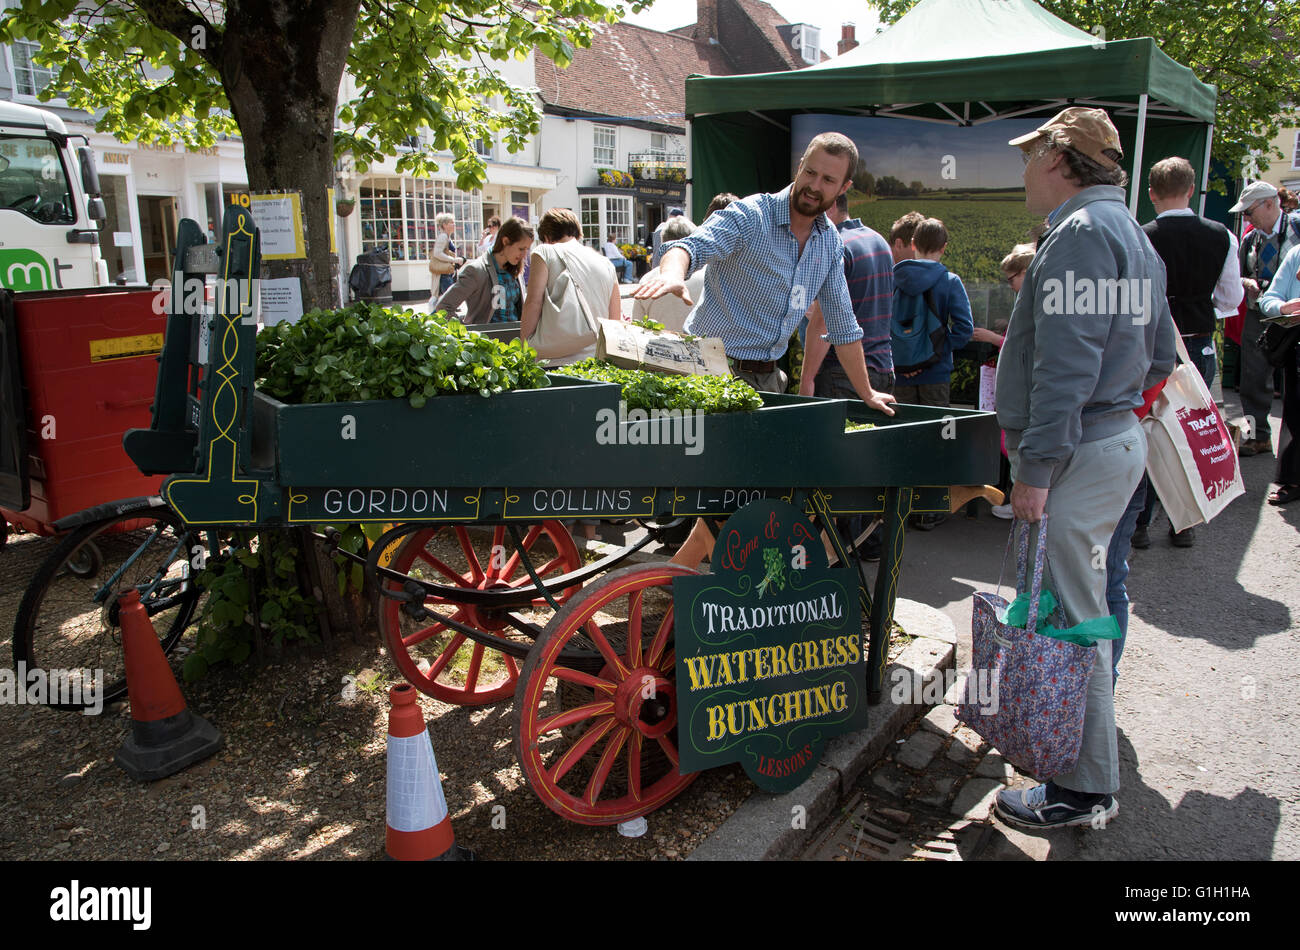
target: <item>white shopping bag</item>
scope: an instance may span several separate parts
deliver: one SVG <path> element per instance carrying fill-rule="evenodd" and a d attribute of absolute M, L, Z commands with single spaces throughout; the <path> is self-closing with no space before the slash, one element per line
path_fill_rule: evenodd
<path fill-rule="evenodd" d="M 978 409 L 982 411 L 995 411 L 996 373 L 996 366 L 981 364 L 979 370 Z"/>
<path fill-rule="evenodd" d="M 1200 373 L 1190 362 L 1183 341 L 1179 336 L 1177 346 L 1180 362 L 1157 397 L 1148 416 L 1142 422 L 1148 441 L 1147 473 L 1176 532 L 1210 520 L 1244 492 L 1235 442 Z"/>

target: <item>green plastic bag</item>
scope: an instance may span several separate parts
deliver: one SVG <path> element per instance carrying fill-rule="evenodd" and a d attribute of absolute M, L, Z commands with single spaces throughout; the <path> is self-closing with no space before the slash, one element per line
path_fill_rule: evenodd
<path fill-rule="evenodd" d="M 1120 637 L 1118 622 L 1113 615 L 1088 620 L 1069 628 L 1061 628 L 1050 625 L 1047 619 L 1058 606 L 1057 600 L 1051 591 L 1045 588 L 1041 590 L 1036 633 L 1085 647 L 1092 647 L 1099 640 L 1114 640 Z M 1023 627 L 1027 621 L 1031 595 L 1028 591 L 1018 595 L 1012 603 L 998 612 L 998 621 L 1014 627 Z"/>

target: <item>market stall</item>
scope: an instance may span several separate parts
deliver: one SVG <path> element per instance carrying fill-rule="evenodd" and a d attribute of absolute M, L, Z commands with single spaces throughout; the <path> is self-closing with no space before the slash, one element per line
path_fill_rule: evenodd
<path fill-rule="evenodd" d="M 1084 32 L 1051 15 L 1031 0 L 922 0 L 892 27 L 844 55 L 799 71 L 723 77 L 689 77 L 686 83 L 686 112 L 692 124 L 693 217 L 699 221 L 712 195 L 725 190 L 741 194 L 778 190 L 790 181 L 790 129 L 792 116 L 808 112 L 897 118 L 960 129 L 1010 118 L 1047 118 L 1071 104 L 1105 108 L 1120 133 L 1130 185 L 1130 208 L 1141 221 L 1155 217 L 1147 197 L 1146 170 L 1163 157 L 1181 155 L 1201 170 L 1202 194 L 1208 177 L 1217 91 L 1163 53 L 1152 38 L 1118 39 Z"/>

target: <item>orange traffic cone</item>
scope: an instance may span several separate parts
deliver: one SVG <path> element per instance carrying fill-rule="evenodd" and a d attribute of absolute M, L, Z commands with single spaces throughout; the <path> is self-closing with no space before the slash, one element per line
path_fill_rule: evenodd
<path fill-rule="evenodd" d="M 409 684 L 404 683 L 391 687 L 389 695 L 391 705 L 387 743 L 386 852 L 391 859 L 411 861 L 434 860 L 476 860 L 473 852 L 456 844 L 430 737 L 416 698 L 416 690 Z"/>
<path fill-rule="evenodd" d="M 131 590 L 120 596 L 118 605 L 133 730 L 116 755 L 114 760 L 130 777 L 138 781 L 151 781 L 165 777 L 209 756 L 219 749 L 222 739 L 220 732 L 204 719 L 191 713 L 169 666 L 146 610 L 140 602 L 138 590 Z"/>

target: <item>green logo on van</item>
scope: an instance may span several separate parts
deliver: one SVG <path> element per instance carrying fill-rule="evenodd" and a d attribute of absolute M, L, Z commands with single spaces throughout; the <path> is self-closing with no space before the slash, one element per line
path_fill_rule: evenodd
<path fill-rule="evenodd" d="M 48 262 L 39 253 L 27 248 L 6 249 L 0 248 L 0 286 L 18 292 L 53 289 L 54 283 Z"/>

